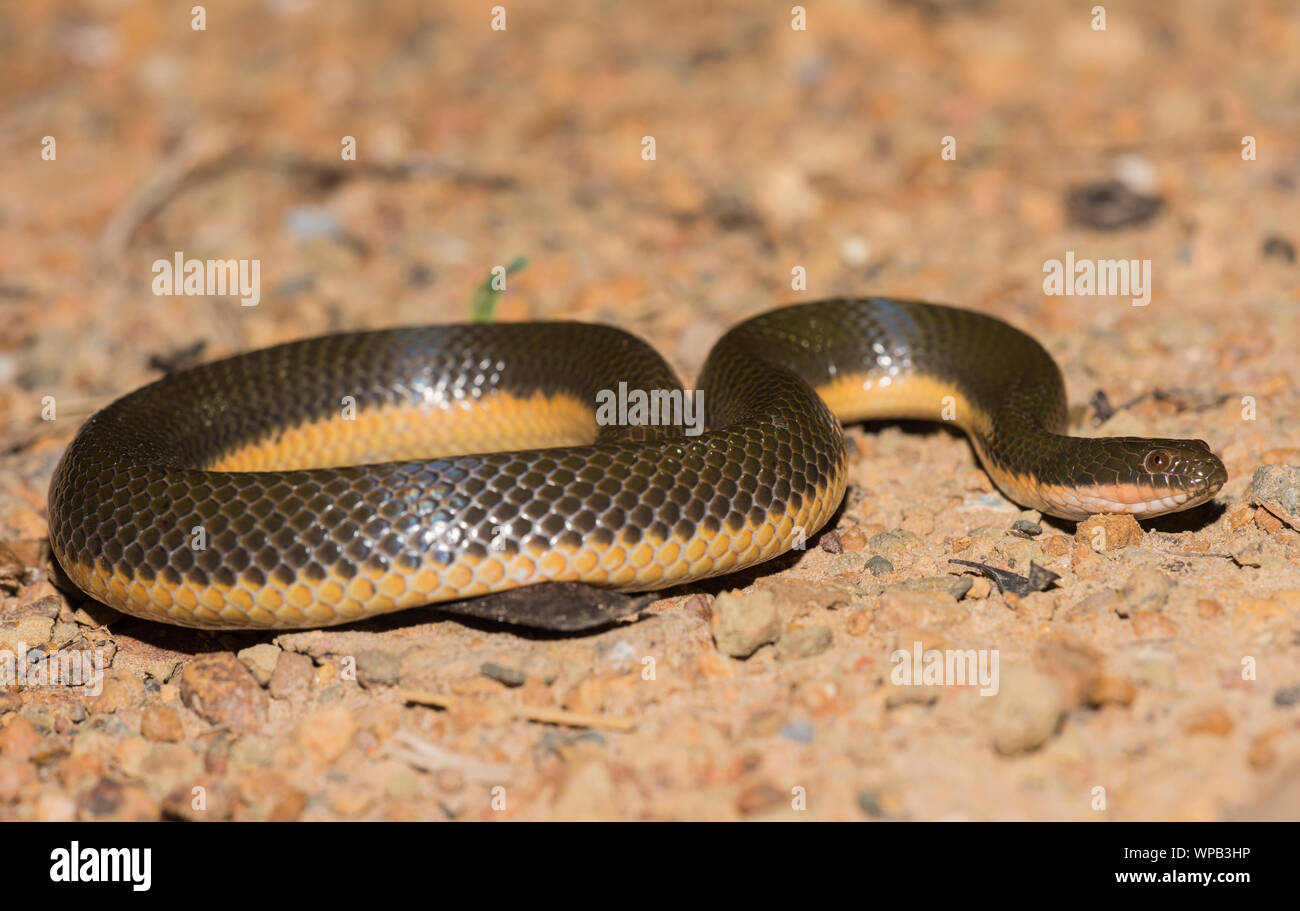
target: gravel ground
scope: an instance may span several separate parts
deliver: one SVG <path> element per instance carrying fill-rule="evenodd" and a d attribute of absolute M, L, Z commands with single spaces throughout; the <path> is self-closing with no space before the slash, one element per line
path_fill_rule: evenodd
<path fill-rule="evenodd" d="M 0 647 L 104 661 L 100 684 L 0 686 L 0 819 L 1300 819 L 1300 479 L 1299 345 L 1300 14 L 1276 2 L 1108 3 L 1106 29 L 1094 29 L 1088 4 L 942 0 L 807 5 L 805 30 L 793 29 L 789 8 L 733 3 L 510 2 L 502 31 L 485 4 L 238 2 L 210 6 L 201 31 L 183 4 L 94 2 L 5 5 L 0 24 Z M 1223 457 L 1231 478 L 1214 503 L 1166 520 L 1063 523 L 1026 513 L 993 491 L 963 437 L 923 425 L 857 427 L 847 505 L 808 549 L 741 576 L 669 592 L 638 618 L 590 636 L 548 637 L 416 610 L 345 629 L 277 635 L 199 633 L 144 623 L 86 601 L 59 579 L 46 545 L 46 486 L 63 448 L 87 414 L 173 365 L 328 331 L 462 319 L 489 269 L 520 257 L 497 317 L 611 321 L 649 338 L 689 380 L 726 326 L 776 304 L 841 294 L 883 293 L 952 302 L 998 315 L 1034 333 L 1063 365 L 1077 433 L 1205 438 Z M 186 257 L 260 259 L 261 302 L 152 294 L 154 260 Z M 1150 261 L 1150 297 L 1046 295 L 1044 263 L 1077 257 Z M 898 685 L 891 654 L 915 647 L 997 653 L 999 685 Z M 1015 595 L 963 571 L 954 558 L 1026 574 L 1032 562 L 1060 576 L 1050 589 Z"/>

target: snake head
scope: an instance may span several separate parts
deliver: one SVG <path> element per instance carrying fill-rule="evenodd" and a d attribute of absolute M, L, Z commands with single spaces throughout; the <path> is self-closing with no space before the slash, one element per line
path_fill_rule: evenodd
<path fill-rule="evenodd" d="M 1222 462 L 1203 440 L 1156 439 L 1132 437 L 1118 437 L 1087 440 L 1094 469 L 1089 483 L 1078 484 L 1070 494 L 1071 518 L 1081 518 L 1098 513 L 1127 513 L 1139 518 L 1149 518 L 1190 508 L 1210 500 L 1227 481 L 1227 472 Z"/>

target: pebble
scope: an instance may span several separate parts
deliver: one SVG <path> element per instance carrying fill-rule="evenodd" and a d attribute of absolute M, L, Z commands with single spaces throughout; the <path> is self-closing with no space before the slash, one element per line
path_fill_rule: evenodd
<path fill-rule="evenodd" d="M 260 643 L 239 651 L 236 656 L 249 670 L 259 685 L 265 686 L 269 683 L 282 650 L 278 647 L 269 643 Z"/>
<path fill-rule="evenodd" d="M 527 680 L 525 672 L 517 668 L 506 666 L 491 662 L 486 662 L 481 665 L 480 670 L 482 674 L 508 687 L 515 687 L 522 686 Z"/>
<path fill-rule="evenodd" d="M 1288 707 L 1300 703 L 1300 684 L 1296 684 L 1276 691 L 1273 698 L 1274 704 L 1280 707 Z"/>
<path fill-rule="evenodd" d="M 991 596 L 993 587 L 990 579 L 981 576 L 973 579 L 970 587 L 967 592 L 966 596 L 968 600 L 982 600 Z"/>
<path fill-rule="evenodd" d="M 1121 515 L 1097 515 L 1084 520 L 1076 526 L 1075 540 L 1099 552 L 1114 551 L 1128 546 L 1139 545 L 1143 542 L 1143 530 L 1131 514 Z"/>
<path fill-rule="evenodd" d="M 1153 218 L 1163 205 L 1162 197 L 1135 192 L 1120 179 L 1110 179 L 1077 186 L 1069 191 L 1064 202 L 1069 222 L 1099 231 L 1111 231 L 1143 224 Z"/>
<path fill-rule="evenodd" d="M 831 554 L 840 554 L 844 551 L 840 534 L 835 531 L 830 531 L 821 536 L 819 544 L 822 550 Z"/>
<path fill-rule="evenodd" d="M 183 737 L 183 726 L 180 718 L 174 710 L 165 706 L 153 705 L 145 709 L 141 722 L 141 735 L 147 740 L 158 742 L 179 742 Z"/>
<path fill-rule="evenodd" d="M 299 653 L 286 651 L 280 655 L 269 683 L 270 694 L 276 699 L 287 699 L 296 694 L 304 693 L 309 690 L 314 672 L 314 665 L 311 657 Z"/>
<path fill-rule="evenodd" d="M 1126 617 L 1133 613 L 1148 611 L 1158 612 L 1163 610 L 1168 600 L 1169 593 L 1173 586 L 1172 581 L 1158 570 L 1142 566 L 1131 573 L 1120 590 L 1114 609 L 1119 617 Z"/>
<path fill-rule="evenodd" d="M 1300 530 L 1300 466 L 1286 465 L 1265 465 L 1255 469 L 1249 493 L 1250 502 L 1260 506 L 1294 529 Z"/>
<path fill-rule="evenodd" d="M 101 691 L 88 706 L 90 712 L 96 714 L 109 714 L 134 707 L 141 702 L 144 696 L 143 684 L 134 677 L 115 672 L 110 676 L 103 678 Z"/>
<path fill-rule="evenodd" d="M 101 777 L 93 786 L 78 795 L 79 818 L 104 821 L 141 822 L 158 820 L 160 814 L 159 807 L 143 786 L 123 783 L 109 777 Z"/>
<path fill-rule="evenodd" d="M 737 799 L 737 808 L 743 815 L 750 815 L 775 809 L 786 801 L 786 793 L 768 783 L 760 783 L 749 786 L 740 792 Z"/>
<path fill-rule="evenodd" d="M 775 600 L 770 593 L 760 590 L 747 595 L 730 592 L 725 592 L 718 595 L 713 605 L 712 634 L 718 649 L 731 657 L 747 658 L 762 646 L 776 641 L 782 630 Z"/>
<path fill-rule="evenodd" d="M 1047 539 L 1044 548 L 1047 555 L 1053 557 L 1058 558 L 1066 556 L 1070 551 L 1070 539 L 1064 535 L 1056 534 Z"/>
<path fill-rule="evenodd" d="M 1024 519 L 1020 519 L 1013 523 L 1011 528 L 1012 532 L 1029 537 L 1035 537 L 1041 534 L 1043 530 L 1041 524 Z"/>
<path fill-rule="evenodd" d="M 813 742 L 815 732 L 812 724 L 808 722 L 790 722 L 782 727 L 779 732 L 779 736 L 783 739 L 800 743 L 809 743 Z"/>
<path fill-rule="evenodd" d="M 844 552 L 861 552 L 866 546 L 866 538 L 860 527 L 854 525 L 846 528 L 838 532 L 839 542 Z"/>
<path fill-rule="evenodd" d="M 1276 235 L 1271 235 L 1264 240 L 1261 249 L 1261 253 L 1266 258 L 1273 257 L 1288 263 L 1294 263 L 1296 259 L 1296 251 L 1290 241 L 1283 237 Z"/>
<path fill-rule="evenodd" d="M 874 575 L 882 575 L 894 572 L 894 567 L 890 560 L 880 555 L 877 555 L 870 558 L 866 563 L 864 568 Z"/>
<path fill-rule="evenodd" d="M 401 658 L 393 652 L 385 649 L 361 649 L 355 653 L 357 680 L 362 686 L 368 688 L 378 686 L 393 686 L 399 682 L 401 675 Z"/>
<path fill-rule="evenodd" d="M 778 661 L 788 661 L 811 657 L 822 653 L 829 649 L 833 643 L 833 631 L 827 626 L 818 624 L 785 631 L 777 643 L 775 651 Z"/>
<path fill-rule="evenodd" d="M 237 733 L 250 733 L 260 728 L 267 718 L 268 702 L 267 696 L 249 671 L 231 652 L 219 652 L 200 656 L 187 665 L 181 675 L 180 692 L 183 703 L 201 717 L 213 724 L 225 725 Z"/>
<path fill-rule="evenodd" d="M 1033 750 L 1043 745 L 1055 734 L 1068 707 L 1067 697 L 1061 685 L 1051 676 L 1032 668 L 1010 668 L 1002 671 L 999 692 L 994 701 L 991 723 L 993 746 L 1002 755 L 1012 755 Z"/>
<path fill-rule="evenodd" d="M 908 530 L 899 529 L 892 531 L 886 531 L 875 534 L 869 539 L 868 544 L 873 551 L 882 555 L 894 555 L 915 548 L 923 543 L 922 538 Z"/>
<path fill-rule="evenodd" d="M 36 748 L 41 736 L 32 723 L 22 716 L 14 716 L 0 732 L 0 756 L 13 760 L 26 761 Z"/>
<path fill-rule="evenodd" d="M 951 595 L 954 599 L 959 600 L 969 592 L 975 582 L 975 577 L 960 575 L 941 575 L 943 576 L 926 577 L 908 580 L 892 585 L 889 589 L 898 590 L 924 592 L 942 592 Z"/>
<path fill-rule="evenodd" d="M 857 799 L 860 809 L 870 817 L 883 820 L 900 820 L 906 818 L 906 810 L 900 797 L 894 792 L 890 790 L 863 790 L 858 793 Z"/>

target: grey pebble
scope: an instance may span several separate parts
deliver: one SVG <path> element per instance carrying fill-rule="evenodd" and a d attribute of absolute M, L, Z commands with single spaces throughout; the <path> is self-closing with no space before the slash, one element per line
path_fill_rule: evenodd
<path fill-rule="evenodd" d="M 525 672 L 517 668 L 505 666 L 492 662 L 485 662 L 479 667 L 482 674 L 508 687 L 517 687 L 523 685 L 526 680 Z"/>
<path fill-rule="evenodd" d="M 880 575 L 890 573 L 894 571 L 894 567 L 891 561 L 881 555 L 876 555 L 869 559 L 864 567 L 874 575 Z"/>
<path fill-rule="evenodd" d="M 801 743 L 811 743 L 814 738 L 814 729 L 812 724 L 807 722 L 789 722 L 779 732 L 779 736 L 783 739 Z"/>
<path fill-rule="evenodd" d="M 401 659 L 394 653 L 380 649 L 365 649 L 358 651 L 355 657 L 358 682 L 364 687 L 394 685 L 400 680 Z"/>
<path fill-rule="evenodd" d="M 1013 523 L 1011 531 L 1029 537 L 1035 537 L 1041 534 L 1043 530 L 1041 524 L 1024 519 L 1020 519 Z"/>
<path fill-rule="evenodd" d="M 1296 684 L 1279 690 L 1274 694 L 1274 702 L 1276 706 L 1285 707 L 1295 705 L 1300 703 L 1300 684 Z"/>

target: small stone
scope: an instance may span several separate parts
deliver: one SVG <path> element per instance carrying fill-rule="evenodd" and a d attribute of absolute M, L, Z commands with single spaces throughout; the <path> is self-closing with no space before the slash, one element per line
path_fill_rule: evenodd
<path fill-rule="evenodd" d="M 252 733 L 262 726 L 267 717 L 268 701 L 266 695 L 248 670 L 231 652 L 205 654 L 190 662 L 181 674 L 180 695 L 185 705 L 209 722 L 228 726 L 237 733 Z"/>
<path fill-rule="evenodd" d="M 1273 698 L 1274 704 L 1281 707 L 1288 707 L 1300 703 L 1300 684 L 1296 684 L 1276 691 Z"/>
<path fill-rule="evenodd" d="M 88 706 L 90 712 L 96 714 L 108 714 L 135 707 L 143 698 L 144 693 L 142 684 L 134 678 L 115 672 L 110 676 L 106 676 L 102 681 L 100 693 Z"/>
<path fill-rule="evenodd" d="M 787 794 L 771 784 L 763 783 L 753 785 L 743 790 L 737 798 L 737 808 L 744 816 L 772 810 L 785 803 Z"/>
<path fill-rule="evenodd" d="M 890 586 L 891 590 L 901 590 L 921 592 L 938 592 L 947 593 L 957 600 L 962 599 L 971 588 L 974 582 L 974 577 L 959 575 L 944 575 L 940 576 L 912 579 Z"/>
<path fill-rule="evenodd" d="M 861 552 L 866 547 L 866 538 L 860 527 L 854 525 L 842 530 L 838 533 L 843 552 Z"/>
<path fill-rule="evenodd" d="M 1300 530 L 1300 466 L 1288 465 L 1263 465 L 1255 469 L 1249 494 L 1250 502 L 1260 506 L 1294 529 Z"/>
<path fill-rule="evenodd" d="M 1025 668 L 1012 668 L 1002 672 L 999 693 L 995 698 L 991 722 L 993 745 L 1000 754 L 1009 755 L 1033 750 L 1041 746 L 1055 734 L 1068 707 L 1066 695 L 1060 685 L 1053 677 L 1035 669 Z"/>
<path fill-rule="evenodd" d="M 236 656 L 249 670 L 259 685 L 265 686 L 269 683 L 282 650 L 278 647 L 269 643 L 260 643 L 239 651 Z"/>
<path fill-rule="evenodd" d="M 1266 258 L 1275 258 L 1287 263 L 1296 263 L 1296 252 L 1292 243 L 1285 238 L 1278 235 L 1270 235 L 1264 241 L 1261 247 L 1262 256 Z"/>
<path fill-rule="evenodd" d="M 782 727 L 779 732 L 779 736 L 783 739 L 800 743 L 812 743 L 815 735 L 813 724 L 806 722 L 790 722 Z"/>
<path fill-rule="evenodd" d="M 1201 710 L 1188 717 L 1183 724 L 1183 728 L 1186 733 L 1193 734 L 1203 733 L 1226 738 L 1233 728 L 1233 722 L 1227 710 L 1220 706 Z"/>
<path fill-rule="evenodd" d="M 874 575 L 882 575 L 894 572 L 894 566 L 888 559 L 879 555 L 870 558 L 866 563 L 864 568 Z"/>
<path fill-rule="evenodd" d="M 788 661 L 811 657 L 825 652 L 833 644 L 833 631 L 826 625 L 814 625 L 786 631 L 780 638 L 776 645 L 776 658 L 781 661 Z"/>
<path fill-rule="evenodd" d="M 1114 606 L 1119 617 L 1126 617 L 1131 614 L 1146 611 L 1160 612 L 1164 609 L 1173 584 L 1169 578 L 1157 570 L 1151 568 L 1143 567 L 1132 572 L 1119 592 L 1119 597 Z"/>
<path fill-rule="evenodd" d="M 982 600 L 990 597 L 992 593 L 992 583 L 988 578 L 980 576 L 974 579 L 966 595 L 967 600 Z"/>
<path fill-rule="evenodd" d="M 149 795 L 143 786 L 123 783 L 114 779 L 102 777 L 92 787 L 78 795 L 79 819 L 124 822 L 142 822 L 158 820 L 160 813 L 160 807 Z"/>
<path fill-rule="evenodd" d="M 165 706 L 153 705 L 145 709 L 141 722 L 141 736 L 148 740 L 156 742 L 180 742 L 183 737 L 183 728 L 181 720 L 175 711 Z"/>
<path fill-rule="evenodd" d="M 1058 558 L 1066 556 L 1070 551 L 1070 539 L 1064 535 L 1057 534 L 1050 537 L 1045 543 L 1044 548 L 1047 555 L 1051 557 Z"/>
<path fill-rule="evenodd" d="M 1099 552 L 1110 552 L 1129 546 L 1142 544 L 1143 538 L 1142 529 L 1132 515 L 1126 514 L 1117 515 L 1096 515 L 1084 520 L 1076 526 L 1075 540 Z"/>
<path fill-rule="evenodd" d="M 269 688 L 270 694 L 277 699 L 287 699 L 296 694 L 305 693 L 309 690 L 313 676 L 314 665 L 310 657 L 299 653 L 286 651 L 280 655 L 270 681 Z"/>
<path fill-rule="evenodd" d="M 713 596 L 703 593 L 690 595 L 682 605 L 682 610 L 688 614 L 707 622 L 711 621 L 713 610 Z"/>
<path fill-rule="evenodd" d="M 522 686 L 527 680 L 525 672 L 517 668 L 506 666 L 491 662 L 486 662 L 479 667 L 482 674 L 508 687 L 515 687 Z"/>
<path fill-rule="evenodd" d="M 843 553 L 843 549 L 841 538 L 839 533 L 835 531 L 830 531 L 821 536 L 820 543 L 821 549 L 830 554 L 839 554 Z"/>
<path fill-rule="evenodd" d="M 393 652 L 383 649 L 363 649 L 355 652 L 357 681 L 364 687 L 369 688 L 377 686 L 393 686 L 399 682 L 401 675 L 401 658 Z"/>
<path fill-rule="evenodd" d="M 922 543 L 922 539 L 916 534 L 906 530 L 900 529 L 892 531 L 886 531 L 874 535 L 869 539 L 868 544 L 872 551 L 882 555 L 895 555 L 916 547 Z"/>
<path fill-rule="evenodd" d="M 745 596 L 732 592 L 725 592 L 718 595 L 713 605 L 714 613 L 711 624 L 713 637 L 718 649 L 728 655 L 738 658 L 747 658 L 763 645 L 776 641 L 781 632 L 781 624 L 775 601 L 770 593 L 760 590 Z"/>
<path fill-rule="evenodd" d="M 1011 528 L 1012 532 L 1027 537 L 1036 537 L 1042 533 L 1042 528 L 1041 524 L 1023 519 L 1014 522 Z"/>
<path fill-rule="evenodd" d="M 1271 513 L 1265 510 L 1261 509 L 1255 511 L 1254 520 L 1256 526 L 1269 535 L 1274 535 L 1284 527 L 1283 522 Z"/>
<path fill-rule="evenodd" d="M 887 790 L 866 790 L 860 791 L 857 798 L 860 809 L 869 816 L 876 819 L 887 820 L 900 820 L 906 818 L 906 810 L 902 800 L 894 791 Z"/>
<path fill-rule="evenodd" d="M 21 716 L 14 716 L 0 732 L 0 756 L 15 760 L 26 761 L 36 748 L 41 738 L 40 734 L 29 720 Z"/>

